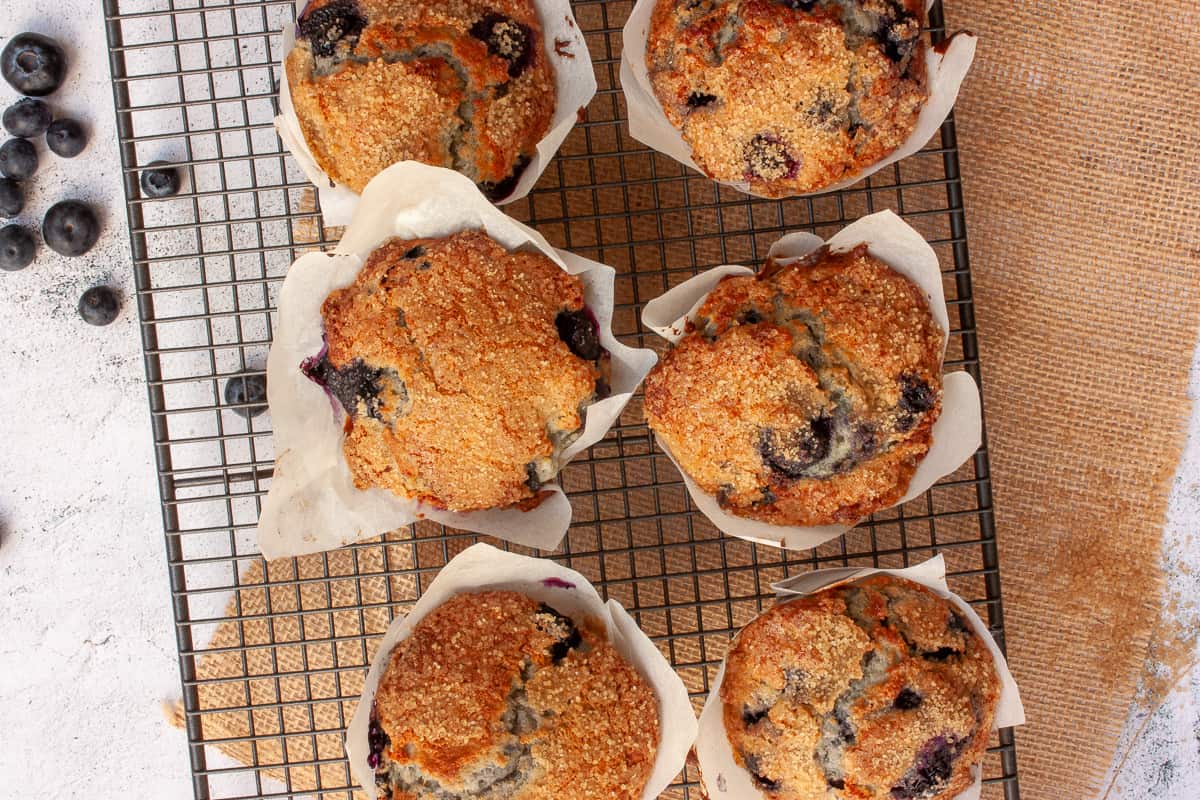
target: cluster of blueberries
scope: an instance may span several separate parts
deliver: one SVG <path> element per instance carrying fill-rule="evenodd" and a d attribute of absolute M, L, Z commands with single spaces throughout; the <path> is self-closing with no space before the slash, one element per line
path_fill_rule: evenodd
<path fill-rule="evenodd" d="M 62 48 L 51 37 L 29 32 L 12 37 L 0 54 L 0 75 L 24 97 L 3 111 L 1 123 L 11 137 L 0 148 L 0 217 L 11 219 L 20 214 L 25 206 L 24 184 L 32 178 L 38 167 L 38 153 L 32 139 L 43 135 L 48 149 L 61 158 L 74 158 L 87 146 L 87 135 L 83 125 L 71 118 L 54 119 L 50 106 L 41 99 L 60 88 L 66 73 L 66 61 Z M 79 200 L 64 200 L 52 205 L 43 218 L 41 230 L 44 243 L 61 256 L 76 257 L 87 253 L 99 239 L 100 223 L 94 209 Z M 32 232 L 19 224 L 8 224 L 0 229 L 0 269 L 17 272 L 32 263 L 37 253 L 37 243 Z M 113 288 L 101 285 L 88 289 L 79 300 L 78 313 L 88 324 L 107 325 L 120 314 L 120 298 Z M 177 193 L 180 185 L 178 169 L 157 161 L 142 173 L 141 184 L 145 196 L 159 198 Z"/>

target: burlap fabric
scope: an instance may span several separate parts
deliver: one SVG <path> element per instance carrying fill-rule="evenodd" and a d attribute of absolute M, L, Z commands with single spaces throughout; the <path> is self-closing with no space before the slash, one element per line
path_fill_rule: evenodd
<path fill-rule="evenodd" d="M 1100 788 L 1145 657 L 1147 639 L 1158 615 L 1159 540 L 1167 493 L 1187 412 L 1187 371 L 1200 317 L 1196 267 L 1200 265 L 1197 214 L 1200 210 L 1200 59 L 1195 56 L 1195 0 L 1166 0 L 1141 16 L 1125 4 L 1080 0 L 1017 4 L 959 0 L 948 7 L 949 28 L 969 28 L 981 36 L 979 56 L 956 111 L 966 197 L 995 491 L 1010 660 L 1025 697 L 1030 723 L 1017 734 L 1023 798 L 1087 798 Z M 242 622 L 221 625 L 199 667 L 202 735 L 239 760 L 258 765 L 296 790 L 347 785 L 340 736 L 356 696 L 372 652 L 357 637 L 383 633 L 394 605 L 417 597 L 416 578 L 389 574 L 416 567 L 412 542 L 270 565 L 270 590 L 261 588 L 263 565 L 250 563 L 229 612 Z M 313 767 L 271 768 L 311 760 Z M 216 710 L 248 705 L 254 712 Z"/>
<path fill-rule="evenodd" d="M 946 3 L 950 26 L 969 28 L 981 36 L 978 58 L 956 109 L 969 226 L 1000 544 L 1009 657 L 1031 719 L 1017 735 L 1022 798 L 1088 798 L 1101 788 L 1145 658 L 1147 637 L 1158 614 L 1160 539 L 1167 497 L 1188 414 L 1187 381 L 1200 313 L 1200 53 L 1195 42 L 1196 0 L 1138 3 L 1074 0 L 1010 3 L 959 0 Z"/>

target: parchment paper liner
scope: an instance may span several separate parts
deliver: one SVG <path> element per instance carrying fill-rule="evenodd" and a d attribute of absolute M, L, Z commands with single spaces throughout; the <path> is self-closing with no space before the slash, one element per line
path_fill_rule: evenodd
<path fill-rule="evenodd" d="M 644 800 L 656 798 L 679 773 L 696 736 L 697 721 L 684 684 L 652 642 L 616 600 L 603 601 L 584 576 L 552 561 L 504 552 L 485 544 L 474 544 L 448 562 L 406 616 L 392 621 L 372 662 L 361 700 L 347 729 L 345 745 L 353 776 L 371 799 L 375 800 L 374 772 L 366 761 L 369 751 L 367 733 L 374 696 L 395 644 L 407 637 L 421 619 L 454 595 L 485 590 L 513 590 L 524 594 L 578 620 L 588 617 L 600 619 L 607 628 L 609 641 L 653 689 L 658 701 L 660 737 L 654 766 L 642 796 Z"/>
<path fill-rule="evenodd" d="M 917 284 L 926 295 L 933 317 L 948 339 L 949 325 L 940 269 L 935 252 L 919 234 L 889 210 L 863 217 L 831 237 L 827 244 L 837 253 L 866 242 L 869 252 Z M 983 436 L 979 391 L 972 376 L 960 371 L 943 375 L 942 411 L 932 430 L 933 444 L 911 479 L 907 492 L 895 506 L 921 495 L 940 478 L 953 472 L 979 448 Z M 775 525 L 726 513 L 713 495 L 707 494 L 680 468 L 685 485 L 698 508 L 724 533 L 761 543 L 792 549 L 810 549 L 851 529 L 854 525 L 798 526 Z M 695 314 L 713 287 L 726 275 L 753 274 L 753 270 L 740 266 L 717 266 L 681 284 L 644 305 L 642 323 L 673 344 L 683 336 L 685 322 Z M 827 243 L 807 232 L 788 234 L 773 244 L 767 257 L 786 263 L 796 260 Z M 679 464 L 661 439 L 655 439 L 678 468 Z"/>
<path fill-rule="evenodd" d="M 651 18 L 657 0 L 637 0 L 623 29 L 623 47 L 620 69 L 620 81 L 626 97 L 630 133 L 633 138 L 701 173 L 706 174 L 691 158 L 691 147 L 667 118 L 653 90 L 646 65 L 645 54 Z M 809 196 L 845 189 L 887 166 L 920 150 L 934 136 L 953 107 L 961 85 L 974 58 L 978 38 L 967 32 L 960 32 L 950 37 L 941 53 L 931 47 L 926 48 L 929 95 L 911 134 L 896 151 L 858 173 L 817 191 L 795 196 Z M 763 196 L 751 190 L 748 182 L 719 182 L 749 194 Z M 927 11 L 934 0 L 927 0 Z"/>
<path fill-rule="evenodd" d="M 263 556 L 272 559 L 326 550 L 402 527 L 422 517 L 540 549 L 556 549 L 571 520 L 571 504 L 554 483 L 544 487 L 554 493 L 533 510 L 503 509 L 460 513 L 438 510 L 378 488 L 357 490 L 342 453 L 342 421 L 323 388 L 304 376 L 298 365 L 323 348 L 320 307 L 329 292 L 352 283 L 368 254 L 389 237 L 438 237 L 479 227 L 507 248 L 534 247 L 583 281 L 586 302 L 599 323 L 601 344 L 611 353 L 611 396 L 588 406 L 583 433 L 563 454 L 563 464 L 604 436 L 657 358 L 652 350 L 627 348 L 611 335 L 614 269 L 552 247 L 540 234 L 503 214 L 483 197 L 469 179 L 453 171 L 409 161 L 391 166 L 372 180 L 338 246 L 330 253 L 309 253 L 292 264 L 280 291 L 277 317 L 267 366 L 269 403 L 277 456 L 273 480 L 257 528 Z"/>
<path fill-rule="evenodd" d="M 939 554 L 921 564 L 903 569 L 841 568 L 819 570 L 771 585 L 780 603 L 841 583 L 853 581 L 876 573 L 885 573 L 906 578 L 929 588 L 952 603 L 969 622 L 991 652 L 1001 684 L 994 725 L 994 729 L 1024 724 L 1025 716 L 1017 686 L 999 649 L 984 622 L 967 602 L 949 591 L 945 578 L 944 556 Z M 765 796 L 754 784 L 748 772 L 736 763 L 725 729 L 720 692 L 725 666 L 723 662 L 712 685 L 700 718 L 700 725 L 695 746 L 702 782 L 711 800 L 766 800 Z M 982 768 L 977 764 L 972 770 L 976 780 L 971 787 L 956 796 L 955 800 L 978 800 L 982 790 Z"/>
<path fill-rule="evenodd" d="M 496 202 L 501 206 L 526 196 L 535 184 L 578 119 L 579 113 L 595 95 L 597 85 L 586 41 L 576 22 L 568 0 L 533 0 L 543 25 L 543 48 L 554 69 L 557 99 L 555 110 L 548 133 L 537 143 L 535 152 L 510 195 Z M 281 33 L 282 55 L 280 64 L 279 113 L 274 122 L 278 134 L 309 180 L 317 187 L 325 226 L 341 226 L 349 223 L 360 196 L 346 185 L 334 182 L 317 164 L 307 144 L 294 109 L 284 64 L 296 41 L 295 25 L 287 24 Z M 296 18 L 302 11 L 308 0 L 296 0 Z M 556 49 L 556 42 L 564 43 Z"/>

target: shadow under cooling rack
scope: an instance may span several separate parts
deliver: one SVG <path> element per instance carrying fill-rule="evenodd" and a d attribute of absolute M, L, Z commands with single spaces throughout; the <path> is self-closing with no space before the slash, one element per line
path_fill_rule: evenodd
<path fill-rule="evenodd" d="M 280 283 L 297 254 L 336 240 L 321 224 L 312 188 L 273 132 L 281 28 L 293 20 L 293 3 L 203 0 L 104 0 L 150 405 L 195 797 L 350 797 L 353 787 L 340 742 L 380 637 L 394 615 L 403 614 L 446 561 L 480 537 L 425 523 L 330 553 L 263 564 L 253 531 L 273 471 L 269 413 L 247 418 L 222 401 L 225 384 L 233 375 L 263 371 Z M 942 263 L 952 327 L 946 365 L 980 377 L 968 255 L 953 119 L 925 149 L 846 191 L 814 198 L 767 202 L 725 189 L 629 139 L 617 73 L 623 25 L 632 3 L 580 0 L 573 7 L 592 54 L 599 91 L 530 196 L 504 208 L 560 246 L 617 268 L 614 334 L 627 343 L 662 348 L 637 320 L 643 303 L 705 268 L 726 262 L 758 266 L 771 243 L 787 231 L 808 230 L 827 236 L 863 214 L 892 207 L 931 241 Z M 560 480 L 574 507 L 574 520 L 561 552 L 544 554 L 579 570 L 627 608 L 680 672 L 699 710 L 731 634 L 770 602 L 770 582 L 824 565 L 902 566 L 944 553 L 952 589 L 973 603 L 1003 646 L 1003 620 L 986 448 L 918 499 L 878 515 L 850 533 L 813 551 L 787 552 L 722 536 L 691 505 L 678 473 L 647 433 L 638 396 L 605 439 L 565 469 Z M 985 764 L 985 797 L 1018 798 L 1015 750 L 1011 730 L 995 736 Z M 183 193 L 169 200 L 148 200 L 138 193 L 138 170 L 155 159 L 175 162 L 187 175 Z M 691 765 L 663 797 L 700 798 Z M 942 39 L 940 2 L 932 9 L 929 36 Z"/>

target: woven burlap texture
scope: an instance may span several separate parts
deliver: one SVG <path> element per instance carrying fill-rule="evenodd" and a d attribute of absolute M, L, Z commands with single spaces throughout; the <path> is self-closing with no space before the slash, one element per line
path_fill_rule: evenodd
<path fill-rule="evenodd" d="M 1029 724 L 1017 734 L 1022 799 L 1090 798 L 1101 789 L 1144 662 L 1147 638 L 1158 615 L 1160 539 L 1169 488 L 1189 410 L 1186 381 L 1200 317 L 1197 270 L 1200 265 L 1200 59 L 1195 40 L 1200 8 L 1194 0 L 1172 0 L 1146 5 L 1080 0 L 1009 3 L 962 0 L 947 3 L 950 27 L 969 28 L 981 36 L 979 56 L 956 109 L 975 287 L 1000 552 L 1009 658 L 1029 712 Z"/>
<path fill-rule="evenodd" d="M 1025 698 L 1030 723 L 1017 733 L 1022 798 L 1091 798 L 1101 787 L 1144 662 L 1147 639 L 1158 616 L 1160 531 L 1187 412 L 1187 372 L 1200 321 L 1198 213 L 1200 209 L 1200 68 L 1192 33 L 1200 27 L 1200 10 L 1193 0 L 1169 0 L 1155 5 L 1153 16 L 1170 24 L 1152 24 L 1125 4 L 1080 0 L 1009 4 L 962 0 L 948 7 L 949 28 L 968 28 L 981 36 L 979 55 L 957 109 L 999 534 L 1010 661 Z M 319 767 L 289 770 L 292 787 L 321 786 L 345 785 L 340 725 L 350 711 L 331 698 L 354 696 L 367 659 L 354 636 L 384 632 L 389 604 L 416 597 L 416 586 L 356 576 L 363 559 L 388 558 L 388 570 L 403 569 L 410 548 L 381 548 L 271 565 L 273 588 L 240 590 L 230 610 L 247 622 L 222 625 L 197 669 L 204 678 L 231 678 L 200 687 L 201 709 L 255 705 L 255 712 L 203 713 L 205 739 L 283 734 L 287 753 L 273 738 L 221 745 L 238 760 L 265 765 L 317 759 Z M 313 613 L 311 632 L 303 614 L 273 622 L 256 615 L 332 608 L 335 631 L 328 630 L 329 614 Z M 254 563 L 240 580 L 244 586 L 262 582 L 262 566 Z M 303 639 L 336 639 L 314 648 Z M 289 640 L 295 647 L 254 647 Z"/>

